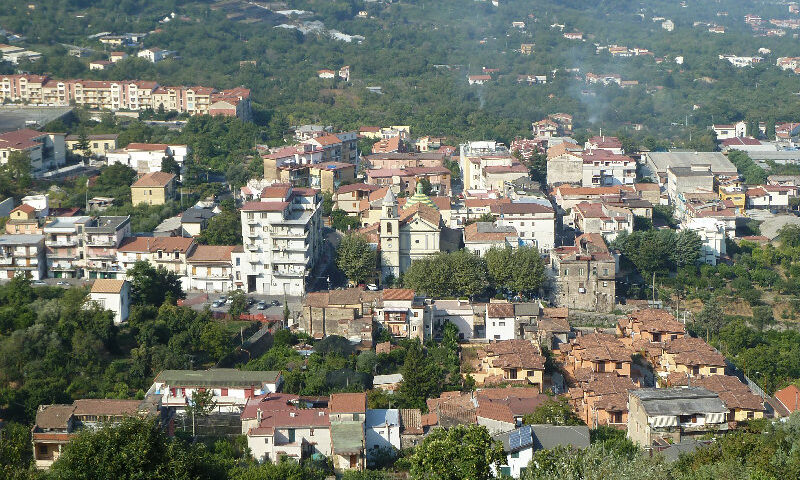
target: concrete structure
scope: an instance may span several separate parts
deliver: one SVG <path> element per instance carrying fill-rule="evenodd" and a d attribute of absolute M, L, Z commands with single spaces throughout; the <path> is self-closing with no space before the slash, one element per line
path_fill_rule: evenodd
<path fill-rule="evenodd" d="M 728 410 L 717 394 L 701 387 L 690 387 L 686 388 L 646 388 L 629 391 L 629 412 L 627 428 L 627 438 L 645 449 L 654 446 L 665 446 L 671 443 L 679 443 L 685 439 L 728 429 L 727 420 Z"/>
<path fill-rule="evenodd" d="M 714 175 L 709 164 L 700 164 L 696 163 L 688 167 L 668 167 L 667 172 L 667 192 L 671 202 L 674 204 L 679 202 L 679 198 L 687 193 L 702 192 L 714 192 Z"/>
<path fill-rule="evenodd" d="M 716 176 L 736 177 L 738 173 L 734 165 L 729 161 L 725 155 L 719 152 L 694 152 L 690 151 L 682 152 L 675 151 L 673 152 L 648 152 L 644 155 L 642 177 L 650 176 L 653 180 L 662 185 L 666 184 L 667 169 L 671 167 L 690 167 L 693 165 L 709 165 L 712 173 Z"/>
<path fill-rule="evenodd" d="M 493 464 L 492 468 L 495 474 L 519 478 L 530 462 L 535 451 L 543 449 L 552 449 L 558 447 L 563 447 L 580 449 L 590 447 L 589 427 L 583 426 L 527 425 L 511 431 L 495 435 L 493 439 L 502 443 L 505 459 L 497 469 Z"/>
<path fill-rule="evenodd" d="M 131 235 L 130 216 L 101 216 L 94 218 L 84 226 L 84 244 L 85 248 L 84 277 L 91 279 L 98 278 L 124 278 L 124 271 L 117 259 L 117 249 L 122 243 L 124 238 Z"/>
<path fill-rule="evenodd" d="M 697 233 L 702 242 L 700 256 L 700 261 L 710 265 L 716 265 L 720 258 L 727 255 L 726 250 L 726 224 L 714 218 L 693 218 L 686 222 L 686 228 Z"/>
<path fill-rule="evenodd" d="M 43 235 L 23 234 L 15 234 L 13 235 L 0 235 L 0 279 L 10 279 L 18 275 L 34 280 L 41 280 L 46 278 L 46 249 Z"/>
<path fill-rule="evenodd" d="M 607 149 L 598 148 L 588 153 L 582 154 L 582 172 L 581 183 L 583 187 L 592 186 L 630 185 L 636 182 L 636 161 L 632 158 L 622 154 L 612 153 L 620 149 L 610 147 Z"/>
<path fill-rule="evenodd" d="M 187 271 L 189 278 L 188 288 L 202 290 L 207 293 L 214 292 L 224 293 L 234 291 L 234 270 L 232 258 L 233 253 L 243 253 L 242 246 L 227 246 L 197 245 L 186 260 L 188 266 Z"/>
<path fill-rule="evenodd" d="M 287 185 L 276 185 L 263 191 L 260 202 L 246 202 L 241 209 L 244 250 L 236 267 L 241 273 L 244 291 L 265 294 L 300 296 L 306 292 L 306 284 L 321 254 L 322 244 L 321 197 L 316 190 L 304 188 L 293 188 Z"/>
<path fill-rule="evenodd" d="M 555 211 L 549 206 L 535 202 L 515 202 L 511 203 L 491 205 L 490 212 L 497 218 L 496 223 L 497 227 L 513 227 L 516 231 L 521 244 L 536 247 L 541 254 L 547 254 L 553 249 L 555 242 Z"/>
<path fill-rule="evenodd" d="M 134 206 L 142 204 L 151 205 L 162 205 L 172 200 L 175 194 L 175 187 L 176 177 L 174 174 L 158 171 L 145 174 L 131 185 L 131 199 Z"/>
<path fill-rule="evenodd" d="M 110 151 L 117 149 L 117 139 L 120 134 L 93 134 L 85 136 L 88 143 L 88 150 L 92 155 L 99 156 L 104 156 Z M 78 149 L 78 145 L 80 142 L 80 136 L 73 134 L 65 137 L 65 145 L 68 150 L 80 155 L 82 155 L 86 152 Z"/>
<path fill-rule="evenodd" d="M 365 442 L 367 458 L 368 463 L 374 458 L 378 458 L 382 454 L 390 452 L 397 452 L 401 449 L 400 436 L 400 411 L 397 409 L 367 409 L 365 417 Z"/>
<path fill-rule="evenodd" d="M 719 141 L 740 137 L 747 137 L 747 123 L 743 121 L 739 121 L 734 124 L 715 124 L 711 126 L 711 130 L 713 130 L 716 135 L 716 139 Z M 737 59 L 750 58 L 760 58 L 758 57 L 731 57 L 733 58 L 728 60 L 735 66 L 744 66 L 747 62 L 737 61 Z"/>
<path fill-rule="evenodd" d="M 24 129 L 0 134 L 0 164 L 6 165 L 13 152 L 21 152 L 30 158 L 31 174 L 35 177 L 41 177 L 45 172 L 57 169 L 66 164 L 65 147 L 65 134 L 41 132 L 29 129 Z"/>
<path fill-rule="evenodd" d="M 136 170 L 139 174 L 143 174 L 161 172 L 163 159 L 171 156 L 182 170 L 184 161 L 190 150 L 186 145 L 148 144 L 150 143 L 132 143 L 122 149 L 114 150 L 107 152 L 106 156 L 108 165 L 120 163 Z"/>
<path fill-rule="evenodd" d="M 460 153 L 459 164 L 461 171 L 464 190 L 479 189 L 488 189 L 487 182 L 487 173 L 491 179 L 492 174 L 497 175 L 507 173 L 516 178 L 528 175 L 516 166 L 522 166 L 510 153 L 505 145 L 492 141 L 477 141 L 460 145 Z M 504 178 L 503 181 L 510 181 L 514 178 Z M 487 171 L 488 167 L 503 167 L 501 168 L 491 168 Z M 499 181 L 495 179 L 495 184 Z"/>
<path fill-rule="evenodd" d="M 575 245 L 555 248 L 551 255 L 551 271 L 555 282 L 554 297 L 556 305 L 583 310 L 606 312 L 613 311 L 615 304 L 615 291 L 616 260 L 609 251 L 601 235 L 597 234 L 585 234 L 575 238 Z"/>
<path fill-rule="evenodd" d="M 109 310 L 114 313 L 114 324 L 120 324 L 128 319 L 131 302 L 131 286 L 129 282 L 125 280 L 107 279 L 96 279 L 92 285 L 89 296 L 91 302 L 92 302 L 102 309 Z"/>
<path fill-rule="evenodd" d="M 578 151 L 565 152 L 551 157 L 548 153 L 547 168 L 547 181 L 548 185 L 574 184 L 578 185 L 583 183 L 583 158 L 578 147 Z"/>
<path fill-rule="evenodd" d="M 282 384 L 282 378 L 280 372 L 274 371 L 245 371 L 229 368 L 220 368 L 207 370 L 163 370 L 155 377 L 153 385 L 148 389 L 147 396 L 155 395 L 160 397 L 163 406 L 175 409 L 176 413 L 185 413 L 185 409 L 195 392 L 202 390 L 212 392 L 214 401 L 216 402 L 215 411 L 221 413 L 226 412 L 241 413 L 248 401 L 255 396 L 276 392 Z"/>
<path fill-rule="evenodd" d="M 54 278 L 80 278 L 83 274 L 85 250 L 84 243 L 84 227 L 91 223 L 92 218 L 88 216 L 77 216 L 73 217 L 58 217 L 43 228 L 46 249 L 48 276 Z"/>
<path fill-rule="evenodd" d="M 608 241 L 612 241 L 622 232 L 632 233 L 634 226 L 634 213 L 628 208 L 611 205 L 604 202 L 593 203 L 581 202 L 576 205 L 572 210 L 572 219 L 571 223 L 580 233 L 599 234 Z"/>
<path fill-rule="evenodd" d="M 516 248 L 519 244 L 519 239 L 516 229 L 510 226 L 497 226 L 490 222 L 476 222 L 464 227 L 464 241 L 465 249 L 482 257 L 490 248 Z"/>
<path fill-rule="evenodd" d="M 332 454 L 333 467 L 338 471 L 351 470 L 362 470 L 366 468 L 366 428 L 365 423 L 367 410 L 365 393 L 337 393 L 330 396 L 329 411 L 331 426 Z"/>

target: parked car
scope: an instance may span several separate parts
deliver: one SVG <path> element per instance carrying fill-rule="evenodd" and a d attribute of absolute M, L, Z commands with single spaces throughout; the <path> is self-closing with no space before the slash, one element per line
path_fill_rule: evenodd
<path fill-rule="evenodd" d="M 57 285 L 62 286 L 68 286 L 70 285 L 69 282 L 63 281 L 59 281 L 58 280 Z"/>
<path fill-rule="evenodd" d="M 375 284 L 368 284 L 367 283 L 366 288 L 371 291 L 376 291 L 378 290 L 378 286 Z"/>
<path fill-rule="evenodd" d="M 45 282 L 41 280 L 34 280 L 33 282 L 32 280 L 32 285 L 36 285 L 40 286 L 42 285 L 46 285 L 46 282 Z"/>
<path fill-rule="evenodd" d="M 228 297 L 225 301 L 225 304 L 229 304 L 228 305 L 232 304 L 233 300 L 233 298 L 232 297 Z"/>
<path fill-rule="evenodd" d="M 279 306 L 282 304 L 279 301 L 275 300 L 274 300 L 270 302 L 271 307 L 272 306 Z"/>
<path fill-rule="evenodd" d="M 267 307 L 267 303 L 264 301 L 260 301 L 259 303 L 258 301 L 257 307 L 256 305 L 257 310 L 265 310 Z"/>
<path fill-rule="evenodd" d="M 213 302 L 212 305 L 214 307 L 221 307 L 226 304 L 227 298 L 225 297 L 220 297 L 220 298 Z"/>

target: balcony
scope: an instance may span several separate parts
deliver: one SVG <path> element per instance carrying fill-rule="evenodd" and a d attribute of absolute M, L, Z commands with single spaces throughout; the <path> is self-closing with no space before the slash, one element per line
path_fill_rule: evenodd
<path fill-rule="evenodd" d="M 91 238 L 87 240 L 86 245 L 89 247 L 111 247 L 116 246 L 115 240 L 111 239 L 105 239 L 99 238 L 97 239 Z"/>
<path fill-rule="evenodd" d="M 56 240 L 46 240 L 45 243 L 46 246 L 55 248 L 62 247 L 74 247 L 78 245 L 78 240 L 68 240 L 58 239 Z"/>

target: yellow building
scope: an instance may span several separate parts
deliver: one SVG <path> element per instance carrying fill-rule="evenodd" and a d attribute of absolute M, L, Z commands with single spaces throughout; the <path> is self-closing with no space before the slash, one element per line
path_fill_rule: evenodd
<path fill-rule="evenodd" d="M 684 373 L 693 378 L 705 377 L 713 375 L 724 375 L 726 366 L 724 356 L 713 348 L 700 338 L 686 336 L 667 341 L 662 349 L 661 362 L 662 370 L 668 373 L 677 372 Z"/>
<path fill-rule="evenodd" d="M 117 142 L 118 134 L 100 134 L 96 135 L 87 135 L 88 149 L 92 155 L 101 156 L 105 156 L 106 153 L 117 148 Z M 80 142 L 80 135 L 68 135 L 65 140 L 66 146 L 68 150 L 80 155 L 84 155 L 84 151 L 79 151 L 78 146 Z"/>
<path fill-rule="evenodd" d="M 355 164 L 336 162 L 326 162 L 324 163 L 310 165 L 308 170 L 309 182 L 310 187 L 319 189 L 323 192 L 328 192 L 333 193 L 338 189 L 340 185 L 354 182 L 355 178 Z"/>
<path fill-rule="evenodd" d="M 727 191 L 724 189 L 720 188 L 719 196 L 722 201 L 730 200 L 734 205 L 734 206 L 744 212 L 746 205 L 746 195 L 744 191 L 738 190 L 733 190 Z"/>
<path fill-rule="evenodd" d="M 144 175 L 135 182 L 131 187 L 131 197 L 133 205 L 138 205 L 143 203 L 149 205 L 162 205 L 174 196 L 176 175 L 164 172 L 153 172 Z"/>

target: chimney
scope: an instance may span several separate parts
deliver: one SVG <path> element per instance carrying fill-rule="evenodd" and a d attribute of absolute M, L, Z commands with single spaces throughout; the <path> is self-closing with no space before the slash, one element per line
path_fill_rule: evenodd
<path fill-rule="evenodd" d="M 259 409 L 257 409 L 257 422 L 260 424 L 262 420 L 262 411 Z"/>

